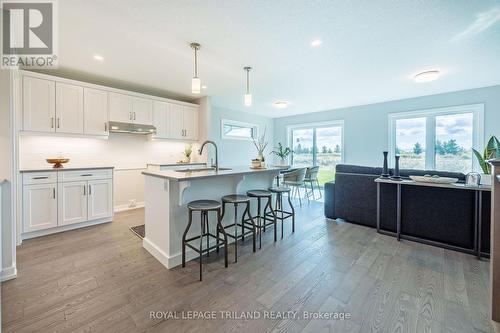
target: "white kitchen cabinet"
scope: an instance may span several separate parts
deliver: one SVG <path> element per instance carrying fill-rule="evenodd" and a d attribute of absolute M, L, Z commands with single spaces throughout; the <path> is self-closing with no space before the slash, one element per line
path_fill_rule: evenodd
<path fill-rule="evenodd" d="M 57 209 L 57 186 L 54 182 L 53 184 L 33 184 L 24 186 L 23 191 L 23 226 L 24 232 L 29 232 L 56 227 L 58 222 Z"/>
<path fill-rule="evenodd" d="M 169 137 L 175 139 L 184 139 L 183 114 L 183 109 L 182 105 L 174 104 L 169 104 Z"/>
<path fill-rule="evenodd" d="M 109 119 L 108 104 L 108 92 L 101 90 L 89 88 L 84 88 L 84 133 L 91 135 L 109 135 L 108 128 L 107 128 Z"/>
<path fill-rule="evenodd" d="M 132 97 L 132 122 L 136 124 L 152 125 L 153 104 L 153 100 L 144 98 Z"/>
<path fill-rule="evenodd" d="M 30 131 L 51 132 L 55 132 L 55 113 L 56 108 L 55 103 L 55 82 L 50 80 L 43 79 L 27 76 L 23 76 L 23 130 Z"/>
<path fill-rule="evenodd" d="M 57 82 L 56 83 L 56 124 L 55 122 L 56 132 L 63 133 L 67 133 L 82 134 L 84 127 L 84 114 L 83 87 L 75 85 Z"/>
<path fill-rule="evenodd" d="M 156 128 L 156 133 L 155 138 L 169 138 L 169 111 L 167 102 L 153 101 L 153 124 Z"/>
<path fill-rule="evenodd" d="M 198 108 L 189 106 L 183 106 L 183 120 L 184 138 L 190 140 L 198 140 Z"/>
<path fill-rule="evenodd" d="M 109 93 L 109 115 L 110 121 L 112 121 L 128 123 L 132 121 L 132 97 L 128 95 L 116 93 Z"/>
<path fill-rule="evenodd" d="M 82 181 L 78 182 L 58 183 L 58 225 L 62 226 L 70 224 L 79 223 L 87 221 L 88 204 L 87 193 L 88 181 Z"/>
<path fill-rule="evenodd" d="M 113 213 L 113 198 L 112 194 L 113 188 L 112 179 L 103 179 L 101 180 L 94 180 L 88 181 L 88 220 L 92 220 L 106 218 L 111 217 Z"/>

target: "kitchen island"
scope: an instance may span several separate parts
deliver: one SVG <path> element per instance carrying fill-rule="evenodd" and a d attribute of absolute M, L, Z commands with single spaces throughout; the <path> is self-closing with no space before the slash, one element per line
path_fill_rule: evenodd
<path fill-rule="evenodd" d="M 145 236 L 143 240 L 143 247 L 165 266 L 170 269 L 181 264 L 182 236 L 188 221 L 187 203 L 194 200 L 208 199 L 220 201 L 222 196 L 230 194 L 245 194 L 247 190 L 256 189 L 266 189 L 272 185 L 274 179 L 279 173 L 282 168 L 253 169 L 246 167 L 220 168 L 218 172 L 211 168 L 197 169 L 183 168 L 181 167 L 177 170 L 151 171 L 144 171 L 145 181 Z M 199 223 L 193 222 L 189 235 L 198 235 L 200 231 Z M 224 221 L 233 221 L 234 215 L 229 209 L 224 217 Z M 211 214 L 209 223 L 210 229 L 215 228 L 216 222 L 216 216 Z M 189 249 L 186 254 L 186 259 L 191 260 L 198 255 L 193 251 Z M 255 203 L 252 207 L 254 215 L 256 210 Z M 194 221 L 198 221 L 198 215 L 194 216 Z"/>

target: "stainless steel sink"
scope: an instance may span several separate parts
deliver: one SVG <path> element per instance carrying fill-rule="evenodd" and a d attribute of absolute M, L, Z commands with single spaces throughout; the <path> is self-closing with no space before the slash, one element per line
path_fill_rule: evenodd
<path fill-rule="evenodd" d="M 213 171 L 216 169 L 214 168 L 185 168 L 181 169 L 178 169 L 173 171 L 180 172 L 198 172 L 209 171 Z M 219 171 L 232 170 L 231 168 L 221 168 L 223 167 L 219 168 Z"/>

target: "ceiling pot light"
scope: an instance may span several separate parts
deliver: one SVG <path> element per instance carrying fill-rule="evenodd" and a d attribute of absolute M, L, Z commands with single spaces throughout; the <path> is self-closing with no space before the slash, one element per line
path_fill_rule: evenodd
<path fill-rule="evenodd" d="M 100 55 L 96 54 L 92 57 L 96 60 L 99 61 L 103 62 L 101 61 L 104 61 L 104 57 Z"/>
<path fill-rule="evenodd" d="M 318 39 L 316 39 L 312 41 L 311 44 L 312 47 L 318 47 L 322 45 L 322 40 Z"/>
<path fill-rule="evenodd" d="M 243 68 L 246 72 L 246 92 L 244 96 L 244 105 L 247 106 L 247 107 L 252 105 L 252 95 L 250 94 L 249 87 L 249 72 L 252 68 L 248 66 L 247 66 Z"/>
<path fill-rule="evenodd" d="M 433 81 L 439 78 L 440 74 L 440 72 L 436 70 L 431 70 L 433 71 L 426 71 L 419 73 L 414 76 L 414 81 L 417 83 L 421 83 Z"/>
<path fill-rule="evenodd" d="M 191 89 L 193 94 L 199 94 L 201 91 L 201 81 L 199 77 L 198 76 L 198 63 L 197 54 L 201 46 L 199 43 L 194 42 L 190 44 L 190 46 L 194 51 L 194 72 L 192 80 L 192 85 Z"/>
<path fill-rule="evenodd" d="M 281 109 L 283 109 L 287 107 L 288 106 L 288 102 L 286 101 L 277 101 L 273 103 L 274 107 Z"/>

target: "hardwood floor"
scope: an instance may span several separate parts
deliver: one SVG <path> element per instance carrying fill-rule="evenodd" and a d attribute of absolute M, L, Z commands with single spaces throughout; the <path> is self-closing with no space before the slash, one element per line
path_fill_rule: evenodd
<path fill-rule="evenodd" d="M 24 242 L 18 249 L 18 278 L 2 284 L 2 327 L 5 332 L 235 332 L 490 332 L 488 308 L 489 264 L 472 256 L 406 241 L 397 242 L 394 238 L 380 235 L 373 229 L 323 218 L 322 203 L 312 203 L 299 208 L 295 235 L 291 233 L 291 224 L 285 224 L 285 238 L 274 243 L 272 229 L 265 233 L 261 250 L 253 253 L 250 239 L 240 246 L 238 264 L 233 264 L 230 245 L 230 266 L 224 269 L 222 252 L 204 259 L 204 282 L 198 282 L 198 266 L 196 262 L 189 262 L 185 268 L 166 269 L 142 248 L 142 241 L 127 229 L 143 222 L 144 213 L 142 209 L 116 214 L 114 223 L 43 237 Z M 150 319 L 150 311 L 163 311 L 180 315 L 213 310 L 218 319 Z M 341 312 L 351 314 L 350 320 L 305 319 L 304 312 L 319 314 Z M 220 311 L 234 311 L 240 318 L 222 320 Z M 260 319 L 246 319 L 242 317 L 243 310 L 254 315 L 260 314 Z M 296 310 L 281 318 L 270 318 L 270 314 L 277 314 Z"/>

